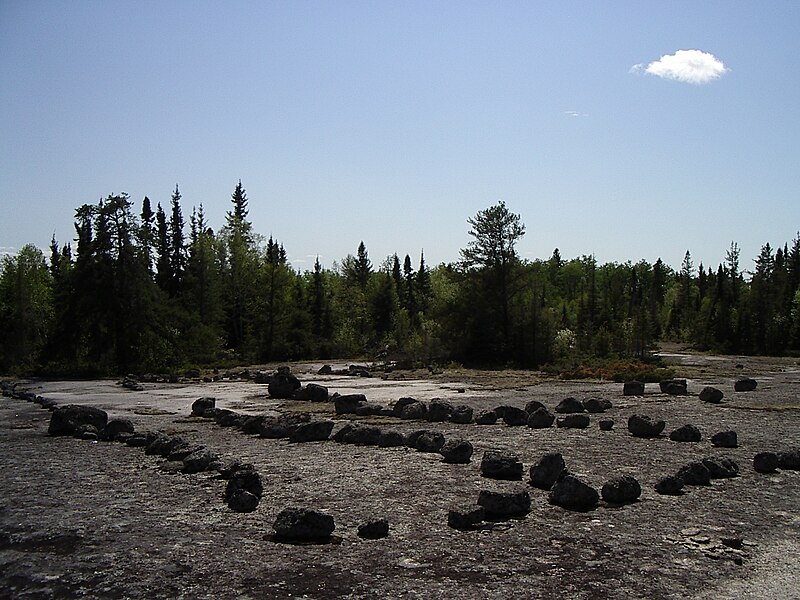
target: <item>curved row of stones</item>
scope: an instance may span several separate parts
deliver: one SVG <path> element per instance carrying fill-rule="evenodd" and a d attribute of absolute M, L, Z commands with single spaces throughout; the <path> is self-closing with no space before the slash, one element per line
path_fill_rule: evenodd
<path fill-rule="evenodd" d="M 659 388 L 661 392 L 670 395 L 681 396 L 690 395 L 688 389 L 688 383 L 686 379 L 667 379 L 659 382 Z M 712 386 L 706 386 L 698 394 L 699 399 L 705 402 L 717 404 L 723 401 L 724 393 L 720 390 Z M 645 383 L 634 380 L 623 383 L 623 396 L 641 396 L 645 395 Z M 754 391 L 757 387 L 757 381 L 749 377 L 744 377 L 736 380 L 733 387 L 735 392 L 747 392 Z"/>

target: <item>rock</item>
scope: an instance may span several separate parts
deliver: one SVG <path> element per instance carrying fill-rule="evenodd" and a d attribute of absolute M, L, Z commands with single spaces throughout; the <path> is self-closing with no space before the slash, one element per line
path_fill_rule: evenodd
<path fill-rule="evenodd" d="M 571 413 L 583 413 L 585 410 L 583 403 L 572 397 L 568 397 L 561 400 L 555 409 L 556 413 L 564 414 Z"/>
<path fill-rule="evenodd" d="M 259 435 L 263 438 L 274 439 L 288 438 L 293 430 L 298 426 L 305 423 L 309 423 L 311 419 L 309 413 L 290 413 L 280 415 L 276 417 L 265 417 L 261 423 L 259 431 Z"/>
<path fill-rule="evenodd" d="M 732 478 L 738 476 L 739 472 L 738 464 L 729 457 L 710 457 L 702 459 L 702 462 L 709 471 L 711 480 L 712 479 Z"/>
<path fill-rule="evenodd" d="M 228 409 L 222 409 L 216 408 L 214 414 L 215 422 L 222 427 L 230 427 L 236 425 L 241 417 L 238 413 Z"/>
<path fill-rule="evenodd" d="M 329 391 L 327 387 L 314 383 L 310 383 L 306 385 L 305 390 L 306 395 L 309 401 L 314 402 L 327 402 L 329 399 Z"/>
<path fill-rule="evenodd" d="M 62 435 L 73 435 L 81 425 L 92 425 L 98 432 L 106 426 L 108 421 L 108 417 L 105 411 L 93 407 L 71 404 L 58 406 L 53 410 L 49 424 L 48 433 L 55 436 Z"/>
<path fill-rule="evenodd" d="M 460 439 L 453 439 L 445 442 L 439 451 L 443 458 L 443 462 L 451 464 L 465 464 L 469 463 L 474 450 L 472 445 L 469 441 Z"/>
<path fill-rule="evenodd" d="M 329 538 L 335 529 L 335 525 L 333 517 L 315 510 L 303 508 L 288 508 L 281 511 L 277 516 L 273 526 L 275 533 L 275 538 L 282 541 L 302 541 L 325 540 Z"/>
<path fill-rule="evenodd" d="M 599 426 L 600 430 L 605 431 L 611 431 L 613 428 L 614 424 L 614 420 L 610 419 L 604 419 L 599 421 Z"/>
<path fill-rule="evenodd" d="M 548 500 L 552 504 L 573 510 L 588 510 L 594 508 L 599 503 L 599 495 L 596 490 L 573 475 L 567 474 L 555 483 L 548 496 Z"/>
<path fill-rule="evenodd" d="M 328 375 L 332 374 L 333 370 L 331 366 L 332 365 L 326 364 L 321 367 L 317 372 L 317 374 L 322 375 Z"/>
<path fill-rule="evenodd" d="M 440 451 L 446 442 L 445 437 L 442 433 L 431 431 L 423 431 L 416 439 L 413 447 L 420 452 L 435 453 Z"/>
<path fill-rule="evenodd" d="M 335 397 L 334 402 L 336 414 L 354 414 L 357 408 L 367 403 L 367 399 L 365 395 L 361 394 L 348 394 L 346 395 L 340 395 Z"/>
<path fill-rule="evenodd" d="M 498 406 L 493 409 L 496 414 L 498 419 L 502 419 L 505 412 L 508 408 L 513 408 L 506 405 L 500 405 L 502 406 Z"/>
<path fill-rule="evenodd" d="M 224 479 L 229 480 L 233 475 L 239 471 L 254 471 L 255 469 L 254 465 L 247 463 L 243 463 L 238 460 L 233 460 L 222 465 L 217 469 L 220 475 Z"/>
<path fill-rule="evenodd" d="M 474 422 L 479 425 L 492 425 L 496 423 L 498 418 L 497 413 L 493 410 L 485 410 L 478 414 Z"/>
<path fill-rule="evenodd" d="M 662 380 L 659 384 L 661 392 L 671 395 L 687 395 L 688 393 L 687 383 L 686 379 L 669 379 L 667 380 Z"/>
<path fill-rule="evenodd" d="M 226 486 L 225 495 L 226 502 L 229 502 L 234 495 L 240 490 L 245 490 L 260 499 L 263 493 L 263 485 L 259 473 L 253 470 L 237 470 L 231 474 Z"/>
<path fill-rule="evenodd" d="M 448 402 L 438 398 L 434 398 L 429 402 L 426 417 L 427 420 L 433 422 L 443 422 L 449 420 L 453 412 L 453 406 Z"/>
<path fill-rule="evenodd" d="M 210 409 L 214 409 L 215 407 L 216 399 L 212 397 L 201 397 L 194 401 L 191 408 L 191 412 L 192 416 L 205 416 L 205 413 Z"/>
<path fill-rule="evenodd" d="M 556 422 L 557 428 L 576 428 L 583 429 L 589 426 L 590 422 L 590 418 L 584 414 L 569 414 L 563 417 L 559 417 Z"/>
<path fill-rule="evenodd" d="M 634 502 L 641 496 L 641 487 L 638 481 L 633 477 L 628 475 L 624 475 L 610 480 L 603 485 L 601 492 L 603 500 L 610 504 L 624 504 Z"/>
<path fill-rule="evenodd" d="M 658 436 L 665 428 L 665 421 L 653 421 L 650 417 L 641 415 L 632 415 L 628 421 L 628 430 L 634 437 L 647 438 L 653 438 Z"/>
<path fill-rule="evenodd" d="M 735 381 L 734 388 L 735 392 L 743 392 L 754 391 L 757 386 L 757 381 L 751 378 L 742 378 Z"/>
<path fill-rule="evenodd" d="M 426 403 L 419 401 L 415 401 L 415 402 L 407 404 L 401 410 L 400 418 L 406 420 L 421 420 L 425 419 L 428 409 Z"/>
<path fill-rule="evenodd" d="M 552 426 L 555 420 L 555 416 L 543 407 L 541 407 L 530 413 L 528 420 L 528 427 L 536 429 L 544 428 L 548 428 Z"/>
<path fill-rule="evenodd" d="M 448 512 L 448 525 L 452 528 L 459 530 L 469 530 L 480 524 L 485 518 L 485 509 L 480 505 L 476 505 L 460 507 L 453 507 Z"/>
<path fill-rule="evenodd" d="M 183 460 L 183 469 L 184 473 L 192 474 L 202 472 L 208 469 L 212 462 L 214 462 L 218 457 L 205 448 L 200 448 L 188 455 Z"/>
<path fill-rule="evenodd" d="M 118 439 L 119 434 L 123 433 L 127 433 L 131 434 L 135 432 L 134 423 L 128 419 L 111 419 L 100 432 L 99 439 L 106 441 L 114 441 Z"/>
<path fill-rule="evenodd" d="M 148 440 L 145 449 L 145 455 L 158 455 L 167 456 L 171 450 L 172 438 L 162 433 L 156 433 L 148 436 Z"/>
<path fill-rule="evenodd" d="M 187 443 L 183 443 L 174 447 L 173 447 L 168 456 L 166 457 L 168 461 L 175 462 L 181 462 L 188 456 L 195 452 L 204 448 L 203 446 L 194 445 L 190 445 Z"/>
<path fill-rule="evenodd" d="M 779 468 L 786 470 L 800 470 L 800 449 L 794 449 L 778 453 Z"/>
<path fill-rule="evenodd" d="M 130 447 L 145 447 L 147 444 L 147 438 L 145 434 L 135 433 L 133 435 L 125 440 L 125 444 Z"/>
<path fill-rule="evenodd" d="M 531 400 L 525 405 L 525 410 L 529 415 L 535 412 L 540 409 L 544 409 L 547 410 L 546 406 L 542 402 L 535 400 Z"/>
<path fill-rule="evenodd" d="M 383 435 L 381 429 L 375 426 L 370 426 L 348 423 L 333 435 L 333 440 L 337 442 L 342 443 L 370 446 L 374 446 L 378 445 Z"/>
<path fill-rule="evenodd" d="M 517 517 L 526 515 L 530 512 L 531 502 L 530 495 L 527 490 L 521 489 L 509 492 L 501 492 L 486 490 L 481 490 L 477 503 L 484 509 L 486 517 L 493 518 L 498 518 Z"/>
<path fill-rule="evenodd" d="M 366 402 L 368 403 L 357 406 L 353 412 L 357 415 L 360 416 L 381 415 L 385 408 L 381 405 L 376 403 Z"/>
<path fill-rule="evenodd" d="M 368 521 L 358 526 L 357 531 L 358 538 L 367 539 L 379 539 L 387 537 L 389 532 L 389 523 L 387 519 L 383 518 L 379 518 Z"/>
<path fill-rule="evenodd" d="M 645 383 L 637 381 L 628 381 L 623 384 L 623 396 L 643 396 L 645 392 Z"/>
<path fill-rule="evenodd" d="M 674 476 L 667 476 L 660 479 L 655 486 L 655 491 L 662 495 L 679 495 L 683 493 L 684 482 L 680 477 Z"/>
<path fill-rule="evenodd" d="M 720 404 L 724 396 L 723 392 L 716 388 L 709 386 L 702 388 L 698 398 L 702 401 L 714 404 Z"/>
<path fill-rule="evenodd" d="M 290 432 L 289 439 L 290 443 L 298 443 L 327 440 L 334 427 L 334 422 L 331 420 L 320 420 L 298 425 Z"/>
<path fill-rule="evenodd" d="M 492 450 L 488 450 L 484 452 L 480 467 L 482 476 L 495 479 L 510 480 L 519 480 L 522 478 L 523 466 L 516 455 Z"/>
<path fill-rule="evenodd" d="M 611 408 L 611 402 L 605 399 L 594 398 L 583 399 L 582 404 L 586 412 L 593 413 L 602 413 Z"/>
<path fill-rule="evenodd" d="M 698 428 L 691 424 L 687 424 L 672 431 L 669 436 L 672 441 L 681 442 L 699 442 L 701 439 L 701 433 Z"/>
<path fill-rule="evenodd" d="M 280 369 L 270 377 L 268 385 L 268 392 L 271 398 L 276 399 L 288 399 L 292 398 L 294 392 L 302 386 L 297 377 L 288 371 L 288 369 L 282 370 Z"/>
<path fill-rule="evenodd" d="M 393 447 L 399 447 L 405 445 L 405 440 L 403 434 L 397 431 L 390 430 L 388 431 L 382 431 L 379 437 L 377 446 L 386 448 Z"/>
<path fill-rule="evenodd" d="M 257 508 L 259 501 L 259 497 L 244 489 L 237 489 L 227 502 L 229 508 L 235 512 L 242 513 L 247 513 L 252 512 Z"/>
<path fill-rule="evenodd" d="M 760 473 L 768 473 L 775 472 L 779 466 L 779 458 L 777 454 L 773 452 L 762 452 L 756 454 L 753 459 L 753 469 Z"/>
<path fill-rule="evenodd" d="M 394 416 L 399 418 L 401 416 L 403 408 L 406 406 L 417 402 L 417 400 L 413 398 L 409 397 L 402 397 L 396 401 L 392 408 Z"/>
<path fill-rule="evenodd" d="M 530 484 L 535 487 L 545 490 L 550 490 L 558 479 L 566 473 L 565 463 L 563 457 L 560 453 L 550 453 L 543 456 L 536 465 L 532 466 L 530 470 Z"/>
<path fill-rule="evenodd" d="M 454 407 L 452 415 L 450 417 L 450 422 L 458 424 L 468 424 L 473 422 L 473 409 L 466 405 L 458 405 Z"/>
<path fill-rule="evenodd" d="M 724 432 L 719 432 L 711 436 L 711 442 L 715 447 L 734 448 L 738 447 L 737 433 L 734 431 L 722 431 Z"/>
<path fill-rule="evenodd" d="M 511 426 L 519 426 L 526 425 L 528 421 L 528 413 L 522 409 L 515 407 L 508 406 L 504 408 L 502 418 L 506 425 Z"/>
<path fill-rule="evenodd" d="M 75 438 L 88 441 L 97 440 L 99 439 L 99 432 L 97 428 L 93 425 L 89 424 L 82 424 L 77 426 L 73 435 Z"/>
<path fill-rule="evenodd" d="M 266 421 L 267 417 L 263 415 L 243 415 L 241 419 L 238 420 L 237 425 L 240 430 L 243 433 L 251 435 L 260 435 Z"/>
<path fill-rule="evenodd" d="M 711 484 L 711 474 L 708 468 L 701 461 L 693 461 L 682 467 L 678 471 L 676 475 L 681 479 L 682 479 L 685 485 L 702 486 L 707 486 Z"/>

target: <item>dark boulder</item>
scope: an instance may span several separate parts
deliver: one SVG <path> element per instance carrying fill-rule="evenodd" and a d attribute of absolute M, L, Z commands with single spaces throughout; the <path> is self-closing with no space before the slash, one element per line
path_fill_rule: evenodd
<path fill-rule="evenodd" d="M 58 406 L 53 410 L 49 424 L 48 433 L 55 436 L 62 435 L 73 435 L 81 425 L 92 425 L 98 432 L 104 428 L 108 422 L 108 417 L 106 412 L 100 409 L 94 407 L 79 405 L 69 404 Z"/>
<path fill-rule="evenodd" d="M 212 397 L 201 397 L 194 401 L 191 408 L 191 412 L 192 416 L 205 416 L 206 412 L 210 409 L 215 409 L 216 399 Z"/>
<path fill-rule="evenodd" d="M 250 463 L 243 463 L 239 460 L 233 460 L 220 465 L 217 469 L 218 472 L 223 479 L 228 480 L 236 473 L 240 471 L 254 471 L 255 469 L 254 465 Z"/>
<path fill-rule="evenodd" d="M 678 495 L 683 494 L 684 480 L 677 476 L 667 476 L 660 479 L 659 480 L 654 487 L 656 492 L 662 495 Z"/>
<path fill-rule="evenodd" d="M 201 448 L 183 458 L 183 469 L 184 473 L 199 473 L 207 470 L 210 466 L 218 457 L 205 448 Z"/>
<path fill-rule="evenodd" d="M 722 431 L 724 432 L 719 432 L 711 436 L 711 442 L 715 447 L 734 448 L 738 447 L 738 437 L 736 431 Z"/>
<path fill-rule="evenodd" d="M 259 473 L 254 470 L 237 470 L 231 474 L 226 486 L 225 495 L 226 502 L 229 502 L 232 497 L 240 490 L 245 490 L 260 499 L 263 493 L 263 485 Z"/>
<path fill-rule="evenodd" d="M 116 441 L 120 433 L 127 433 L 131 434 L 135 432 L 134 423 L 128 419 L 112 419 L 107 424 L 100 432 L 100 439 L 106 441 Z"/>
<path fill-rule="evenodd" d="M 405 446 L 405 439 L 402 433 L 392 430 L 388 430 L 386 431 L 382 431 L 379 437 L 377 446 L 385 448 Z"/>
<path fill-rule="evenodd" d="M 237 489 L 227 502 L 228 507 L 235 512 L 240 513 L 247 513 L 255 511 L 259 502 L 259 497 L 244 489 Z"/>
<path fill-rule="evenodd" d="M 576 428 L 583 429 L 588 427 L 590 423 L 590 419 L 588 415 L 582 414 L 569 414 L 563 417 L 559 417 L 556 422 L 557 428 Z"/>
<path fill-rule="evenodd" d="M 599 494 L 594 488 L 583 482 L 573 475 L 567 474 L 558 480 L 552 488 L 548 496 L 549 503 L 572 510 L 589 510 L 597 506 L 599 499 Z"/>
<path fill-rule="evenodd" d="M 638 481 L 633 477 L 628 475 L 624 475 L 610 480 L 604 484 L 601 490 L 601 494 L 604 501 L 610 504 L 625 504 L 635 502 L 641 496 L 641 487 Z"/>
<path fill-rule="evenodd" d="M 583 413 L 585 410 L 583 403 L 572 397 L 567 397 L 560 401 L 554 411 L 561 414 L 576 413 Z"/>
<path fill-rule="evenodd" d="M 611 403 L 609 400 L 598 398 L 589 398 L 583 400 L 582 404 L 586 412 L 593 413 L 602 413 L 611 408 Z"/>
<path fill-rule="evenodd" d="M 691 424 L 687 424 L 672 431 L 669 436 L 672 441 L 681 442 L 699 442 L 701 439 L 701 433 L 698 428 Z"/>
<path fill-rule="evenodd" d="M 384 406 L 376 403 L 367 402 L 366 404 L 362 404 L 356 407 L 354 411 L 353 411 L 355 415 L 361 416 L 382 415 L 384 410 Z"/>
<path fill-rule="evenodd" d="M 335 397 L 334 402 L 336 414 L 354 414 L 357 408 L 367 403 L 367 397 L 363 394 L 349 394 L 345 395 L 340 395 Z"/>
<path fill-rule="evenodd" d="M 555 420 L 555 416 L 548 410 L 544 407 L 540 407 L 529 414 L 527 426 L 531 428 L 538 429 L 551 427 Z"/>
<path fill-rule="evenodd" d="M 751 378 L 741 378 L 736 381 L 734 385 L 734 390 L 737 392 L 743 392 L 754 391 L 757 387 L 757 381 Z"/>
<path fill-rule="evenodd" d="M 335 529 L 335 524 L 332 516 L 315 510 L 302 508 L 288 508 L 281 511 L 277 516 L 273 526 L 275 533 L 275 539 L 283 541 L 322 541 L 329 538 Z"/>
<path fill-rule="evenodd" d="M 98 428 L 91 424 L 82 424 L 78 425 L 73 434 L 73 437 L 83 440 L 91 441 L 99 439 L 99 433 Z"/>
<path fill-rule="evenodd" d="M 484 520 L 486 515 L 485 509 L 479 504 L 468 506 L 451 508 L 448 512 L 448 525 L 452 528 L 459 530 L 469 530 L 474 528 Z"/>
<path fill-rule="evenodd" d="M 222 409 L 216 408 L 214 415 L 215 421 L 219 426 L 226 427 L 231 427 L 236 425 L 242 417 L 240 414 L 228 409 Z"/>
<path fill-rule="evenodd" d="M 332 365 L 326 364 L 321 367 L 317 372 L 317 374 L 322 375 L 328 375 L 332 374 L 333 370 L 331 366 Z"/>
<path fill-rule="evenodd" d="M 527 424 L 529 414 L 522 409 L 515 407 L 508 406 L 504 408 L 502 418 L 506 425 L 511 426 L 522 426 Z"/>
<path fill-rule="evenodd" d="M 623 387 L 623 396 L 643 396 L 645 393 L 645 383 L 637 381 L 632 381 L 624 382 Z"/>
<path fill-rule="evenodd" d="M 753 466 L 754 470 L 760 473 L 770 473 L 775 472 L 778 468 L 780 463 L 778 455 L 773 452 L 762 452 L 756 454 L 753 459 Z"/>
<path fill-rule="evenodd" d="M 473 422 L 473 409 L 466 405 L 458 405 L 454 407 L 452 415 L 450 417 L 450 422 L 458 424 L 468 424 Z"/>
<path fill-rule="evenodd" d="M 474 450 L 472 445 L 469 441 L 461 439 L 453 439 L 445 442 L 439 451 L 443 458 L 443 462 L 453 464 L 465 464 L 469 463 Z"/>
<path fill-rule="evenodd" d="M 683 480 L 685 485 L 700 486 L 707 486 L 711 484 L 711 474 L 707 466 L 700 461 L 693 461 L 680 468 L 676 475 Z"/>
<path fill-rule="evenodd" d="M 183 461 L 188 456 L 195 452 L 204 448 L 203 446 L 195 445 L 191 445 L 187 443 L 183 443 L 174 447 L 166 458 L 169 461 L 174 462 Z"/>
<path fill-rule="evenodd" d="M 307 399 L 312 402 L 327 402 L 329 399 L 329 391 L 327 387 L 314 383 L 308 383 L 304 389 Z"/>
<path fill-rule="evenodd" d="M 786 470 L 800 470 L 800 449 L 794 449 L 778 453 L 779 468 Z"/>
<path fill-rule="evenodd" d="M 711 457 L 702 459 L 702 462 L 709 471 L 711 479 L 720 479 L 737 477 L 739 473 L 739 468 L 737 463 L 728 457 Z"/>
<path fill-rule="evenodd" d="M 686 379 L 669 379 L 667 380 L 662 380 L 659 384 L 661 392 L 671 395 L 687 395 L 688 393 L 687 383 Z"/>
<path fill-rule="evenodd" d="M 565 463 L 563 457 L 560 453 L 551 453 L 543 456 L 536 465 L 533 465 L 530 470 L 530 484 L 535 487 L 545 490 L 550 490 L 559 478 L 563 476 L 566 472 Z"/>
<path fill-rule="evenodd" d="M 716 388 L 709 386 L 702 389 L 699 395 L 699 399 L 704 402 L 715 404 L 720 404 L 724 396 L 723 392 Z"/>
<path fill-rule="evenodd" d="M 125 444 L 130 447 L 145 447 L 147 444 L 147 436 L 142 433 L 135 433 L 129 437 L 125 440 Z"/>
<path fill-rule="evenodd" d="M 276 399 L 291 399 L 296 389 L 301 388 L 301 383 L 295 375 L 286 370 L 280 370 L 270 377 L 268 385 L 268 391 L 271 398 Z"/>
<path fill-rule="evenodd" d="M 634 437 L 647 438 L 653 438 L 658 436 L 665 429 L 665 423 L 663 420 L 655 421 L 648 416 L 638 415 L 632 415 L 628 421 L 628 430 Z"/>
<path fill-rule="evenodd" d="M 413 446 L 417 451 L 429 453 L 437 453 L 442 449 L 446 441 L 445 437 L 442 433 L 433 431 L 425 431 L 417 437 Z"/>
<path fill-rule="evenodd" d="M 242 433 L 253 435 L 259 435 L 263 427 L 267 417 L 263 415 L 242 415 L 242 418 L 237 421 L 237 426 Z"/>
<path fill-rule="evenodd" d="M 392 408 L 394 416 L 399 418 L 401 416 L 403 408 L 406 406 L 417 402 L 417 400 L 413 398 L 409 397 L 402 397 L 394 403 Z"/>
<path fill-rule="evenodd" d="M 541 402 L 536 400 L 531 400 L 525 405 L 525 410 L 529 415 L 532 414 L 538 410 L 543 409 L 547 410 L 545 405 Z"/>
<path fill-rule="evenodd" d="M 308 413 L 291 413 L 280 415 L 276 417 L 265 417 L 261 423 L 259 430 L 259 434 L 262 438 L 275 439 L 288 438 L 293 430 L 300 425 L 310 422 L 311 418 Z"/>
<path fill-rule="evenodd" d="M 369 446 L 373 446 L 378 445 L 383 435 L 379 427 L 348 423 L 335 433 L 332 438 L 335 442 L 350 444 Z"/>
<path fill-rule="evenodd" d="M 611 431 L 613 428 L 614 424 L 614 420 L 610 419 L 603 419 L 599 421 L 599 427 L 601 431 Z"/>
<path fill-rule="evenodd" d="M 334 422 L 330 420 L 322 420 L 320 421 L 312 421 L 308 423 L 301 424 L 296 427 L 290 432 L 289 441 L 293 443 L 298 443 L 327 440 L 334 427 Z"/>
<path fill-rule="evenodd" d="M 492 425 L 497 422 L 498 416 L 495 410 L 485 410 L 478 414 L 475 419 L 475 423 L 479 425 Z"/>
<path fill-rule="evenodd" d="M 434 398 L 429 402 L 426 417 L 427 420 L 433 422 L 443 422 L 449 420 L 453 412 L 453 408 L 452 404 L 444 400 L 438 398 Z"/>
<path fill-rule="evenodd" d="M 486 490 L 481 491 L 477 502 L 479 506 L 483 507 L 486 517 L 491 518 L 504 518 L 525 516 L 530 512 L 531 500 L 529 492 L 523 489 L 507 492 L 502 492 Z"/>
<path fill-rule="evenodd" d="M 508 480 L 522 480 L 523 465 L 516 455 L 492 450 L 488 450 L 484 452 L 480 467 L 482 476 L 495 479 Z"/>
<path fill-rule="evenodd" d="M 426 418 L 428 409 L 426 403 L 419 401 L 415 401 L 415 402 L 407 404 L 403 407 L 400 414 L 400 418 L 406 420 L 422 420 Z"/>
<path fill-rule="evenodd" d="M 387 537 L 389 533 L 389 521 L 385 518 L 379 518 L 370 520 L 358 526 L 357 531 L 358 538 L 366 539 L 379 539 Z"/>

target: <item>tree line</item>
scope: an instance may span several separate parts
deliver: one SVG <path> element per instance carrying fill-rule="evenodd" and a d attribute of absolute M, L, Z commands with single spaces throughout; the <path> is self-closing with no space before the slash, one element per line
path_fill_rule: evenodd
<path fill-rule="evenodd" d="M 660 261 L 598 264 L 593 255 L 564 260 L 557 248 L 548 259 L 522 260 L 515 247 L 526 231 L 521 219 L 501 201 L 468 219 L 470 241 L 460 252 L 460 260 L 429 269 L 421 251 L 416 263 L 409 254 L 394 254 L 374 265 L 362 240 L 355 252 L 326 270 L 316 261 L 313 270 L 294 271 L 281 241 L 256 234 L 249 219 L 247 194 L 240 181 L 235 187 L 223 227 L 213 231 L 201 206 L 192 208 L 187 225 L 177 185 L 166 208 L 144 197 L 138 212 L 126 193 L 75 209 L 75 247 L 52 240 L 49 257 L 31 244 L 1 261 L 0 290 L 0 370 L 76 376 L 144 372 L 170 372 L 190 366 L 216 366 L 290 360 L 362 356 L 414 366 L 455 361 L 466 364 L 537 368 L 543 365 L 618 358 L 646 359 L 658 340 L 683 341 L 700 349 L 731 353 L 780 355 L 800 352 L 800 235 L 777 250 L 765 243 L 750 273 L 741 269 L 738 245 L 732 242 L 724 262 L 715 269 L 694 265 L 688 250 L 678 272 Z"/>

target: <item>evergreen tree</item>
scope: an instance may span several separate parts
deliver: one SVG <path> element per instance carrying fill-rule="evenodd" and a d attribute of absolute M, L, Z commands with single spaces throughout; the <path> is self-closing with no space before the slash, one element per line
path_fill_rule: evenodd
<path fill-rule="evenodd" d="M 170 297 L 174 297 L 178 295 L 180 291 L 186 267 L 186 249 L 184 229 L 184 221 L 180 204 L 181 196 L 177 183 L 171 199 L 171 214 L 169 222 L 169 258 L 171 274 L 171 280 L 169 284 Z"/>
<path fill-rule="evenodd" d="M 145 196 L 142 203 L 141 220 L 139 235 L 139 243 L 142 249 L 149 272 L 152 274 L 153 264 L 153 254 L 154 250 L 156 233 L 155 218 L 155 213 L 153 212 L 149 198 Z"/>
<path fill-rule="evenodd" d="M 372 271 L 372 265 L 367 252 L 363 239 L 359 245 L 357 250 L 357 254 L 354 266 L 354 275 L 356 280 L 363 290 L 366 286 Z"/>
<path fill-rule="evenodd" d="M 169 293 L 171 283 L 174 279 L 171 262 L 169 229 L 165 212 L 159 202 L 156 212 L 156 233 L 157 237 L 156 244 L 156 281 L 160 289 Z"/>

